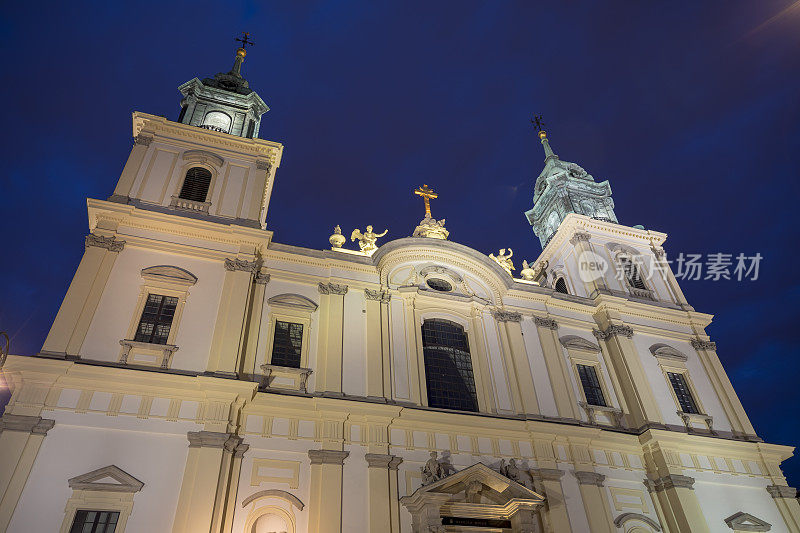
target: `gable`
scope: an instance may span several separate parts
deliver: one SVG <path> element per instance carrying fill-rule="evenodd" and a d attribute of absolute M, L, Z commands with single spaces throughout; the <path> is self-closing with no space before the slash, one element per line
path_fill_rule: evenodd
<path fill-rule="evenodd" d="M 72 478 L 68 480 L 69 487 L 75 490 L 88 490 L 110 492 L 137 492 L 141 490 L 144 485 L 144 483 L 135 478 L 115 465 L 110 465 Z"/>
<path fill-rule="evenodd" d="M 478 483 L 503 497 L 503 503 L 515 499 L 523 499 L 544 502 L 544 497 L 523 485 L 500 474 L 482 463 L 478 463 L 426 486 L 420 487 L 414 494 L 421 493 L 456 494 L 464 491 L 471 484 Z"/>
<path fill-rule="evenodd" d="M 771 530 L 771 524 L 768 523 L 748 513 L 739 511 L 724 520 L 730 529 L 737 531 L 766 532 Z"/>

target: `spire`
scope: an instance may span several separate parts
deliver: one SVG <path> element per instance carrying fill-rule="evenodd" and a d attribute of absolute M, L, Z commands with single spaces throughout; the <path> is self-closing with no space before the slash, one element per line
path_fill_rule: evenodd
<path fill-rule="evenodd" d="M 241 38 L 236 38 L 235 41 L 240 42 L 242 46 L 237 49 L 235 61 L 233 67 L 229 73 L 234 76 L 241 78 L 241 66 L 247 54 L 246 49 L 247 44 L 254 45 L 255 43 L 249 40 L 250 32 L 242 32 L 243 34 Z"/>
<path fill-rule="evenodd" d="M 540 116 L 534 116 L 531 122 L 535 126 L 545 153 L 544 168 L 536 180 L 533 197 L 533 208 L 524 213 L 544 248 L 555 233 L 563 220 L 570 212 L 616 223 L 617 221 L 611 196 L 611 189 L 608 181 L 597 183 L 592 176 L 577 164 L 563 161 L 552 150 Z"/>

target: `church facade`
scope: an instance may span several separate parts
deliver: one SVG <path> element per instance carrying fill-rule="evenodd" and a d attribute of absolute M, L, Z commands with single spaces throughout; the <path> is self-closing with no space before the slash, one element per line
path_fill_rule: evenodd
<path fill-rule="evenodd" d="M 324 251 L 275 242 L 267 213 L 284 146 L 257 138 L 261 119 L 268 107 L 240 74 L 245 51 L 239 48 L 232 71 L 185 83 L 178 121 L 138 112 L 133 115 L 133 147 L 110 199 L 89 199 L 85 252 L 39 355 L 9 357 L 3 370 L 13 394 L 0 423 L 0 530 L 9 532 L 342 533 L 504 532 L 545 533 L 800 531 L 800 507 L 779 466 L 794 449 L 763 442 L 755 432 L 705 331 L 712 317 L 691 308 L 664 256 L 665 234 L 618 223 L 609 185 L 554 154 L 545 131 L 538 133 L 545 152 L 544 169 L 535 184 L 533 208 L 525 214 L 544 250 L 537 260 L 515 271 L 511 251 L 488 256 L 452 239 L 443 222 L 431 216 L 432 188 L 417 189 L 426 206 L 426 215 L 410 236 L 382 243 L 373 227 L 345 236 L 338 227 Z M 349 236 L 360 243 L 358 250 L 343 247 Z"/>

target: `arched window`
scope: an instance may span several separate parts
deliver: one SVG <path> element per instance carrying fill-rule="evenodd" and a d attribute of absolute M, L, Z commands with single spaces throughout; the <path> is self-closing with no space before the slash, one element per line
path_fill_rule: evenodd
<path fill-rule="evenodd" d="M 463 328 L 458 324 L 442 319 L 424 320 L 422 327 L 422 336 L 428 400 L 428 406 L 467 411 L 478 411 L 475 385 L 467 336 Z"/>
<path fill-rule="evenodd" d="M 566 283 L 563 277 L 559 277 L 556 282 L 555 285 L 555 291 L 561 293 L 565 294 L 569 294 L 569 291 Z"/>
<path fill-rule="evenodd" d="M 630 286 L 636 289 L 648 290 L 642 279 L 638 266 L 629 258 L 625 257 L 620 257 L 620 264 L 624 274 L 625 278 Z"/>
<path fill-rule="evenodd" d="M 200 202 L 205 202 L 211 181 L 212 175 L 210 171 L 201 167 L 193 167 L 188 170 L 178 198 Z"/>
<path fill-rule="evenodd" d="M 229 133 L 232 121 L 230 116 L 225 113 L 218 111 L 210 111 L 205 117 L 202 127 L 211 130 L 220 132 Z"/>

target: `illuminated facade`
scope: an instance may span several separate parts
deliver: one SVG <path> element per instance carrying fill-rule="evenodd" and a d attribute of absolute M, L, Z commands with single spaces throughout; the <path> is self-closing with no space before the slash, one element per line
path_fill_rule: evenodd
<path fill-rule="evenodd" d="M 413 235 L 370 247 L 379 234 L 359 231 L 363 251 L 344 250 L 341 230 L 331 235 L 332 250 L 309 249 L 274 242 L 267 213 L 283 146 L 256 138 L 266 104 L 241 78 L 242 49 L 231 72 L 182 84 L 182 110 L 178 122 L 138 112 L 133 115 L 133 149 L 109 200 L 88 199 L 89 228 L 83 257 L 39 356 L 10 356 L 4 369 L 13 394 L 2 419 L 0 438 L 0 530 L 16 533 L 90 531 L 113 524 L 116 532 L 312 533 L 485 531 L 603 533 L 765 531 L 800 532 L 800 508 L 779 467 L 793 448 L 761 442 L 744 412 L 705 329 L 713 318 L 689 306 L 664 257 L 665 234 L 618 224 L 608 182 L 597 183 L 579 166 L 558 160 L 541 131 L 546 159 L 527 218 L 545 246 L 540 257 L 515 277 L 508 254 L 491 258 L 454 240 L 429 211 Z M 598 257 L 607 267 L 598 276 L 586 276 L 584 257 Z"/>

